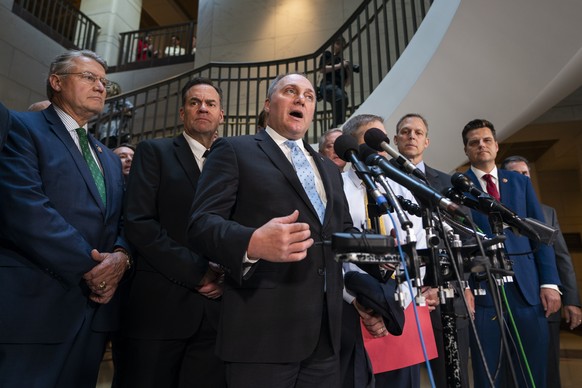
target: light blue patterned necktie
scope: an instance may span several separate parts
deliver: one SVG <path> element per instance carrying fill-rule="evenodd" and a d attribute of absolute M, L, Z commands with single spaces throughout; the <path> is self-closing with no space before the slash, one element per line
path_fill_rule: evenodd
<path fill-rule="evenodd" d="M 102 200 L 104 205 L 106 205 L 106 191 L 104 179 L 103 175 L 89 148 L 88 136 L 84 128 L 77 128 L 76 131 L 79 137 L 79 141 L 81 149 L 83 156 L 87 163 L 92 176 L 94 180 L 98 190 L 100 196 Z"/>
<path fill-rule="evenodd" d="M 288 140 L 284 144 L 291 149 L 291 160 L 300 181 L 308 197 L 315 209 L 317 213 L 321 223 L 323 223 L 325 212 L 325 206 L 316 189 L 314 173 L 312 167 L 301 149 L 294 140 Z"/>

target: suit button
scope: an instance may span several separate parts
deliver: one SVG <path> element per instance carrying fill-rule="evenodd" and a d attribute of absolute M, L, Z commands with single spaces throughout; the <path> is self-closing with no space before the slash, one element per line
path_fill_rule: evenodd
<path fill-rule="evenodd" d="M 318 275 L 320 276 L 324 276 L 325 274 L 325 268 L 318 268 Z"/>

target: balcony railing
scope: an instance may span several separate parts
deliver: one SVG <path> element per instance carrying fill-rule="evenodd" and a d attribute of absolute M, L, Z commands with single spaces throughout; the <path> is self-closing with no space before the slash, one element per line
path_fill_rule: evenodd
<path fill-rule="evenodd" d="M 68 49 L 84 49 L 95 50 L 97 41 L 97 37 L 100 27 L 88 17 L 73 6 L 69 1 L 63 0 L 14 0 L 13 7 L 13 13 L 17 15 L 29 23 L 60 44 Z"/>
<path fill-rule="evenodd" d="M 194 55 L 196 24 L 192 22 L 169 26 L 159 27 L 122 33 L 120 35 L 120 43 L 118 59 L 118 65 L 111 71 L 124 71 L 133 69 L 185 62 L 194 60 Z"/>
<path fill-rule="evenodd" d="M 225 112 L 225 122 L 221 128 L 221 136 L 229 136 L 255 133 L 258 115 L 262 109 L 269 84 L 278 74 L 292 72 L 304 72 L 314 85 L 318 85 L 322 76 L 319 63 L 321 57 L 339 36 L 343 36 L 348 44 L 343 53 L 345 59 L 360 66 L 360 73 L 355 73 L 351 86 L 345 88 L 348 96 L 347 116 L 353 113 L 383 79 L 409 43 L 433 1 L 429 0 L 368 0 L 363 3 L 337 32 L 313 54 L 289 59 L 266 62 L 234 64 L 228 63 L 212 63 L 155 84 L 108 99 L 109 108 L 98 119 L 99 125 L 94 126 L 97 136 L 114 145 L 129 139 L 134 144 L 144 139 L 175 136 L 183 130 L 178 112 L 181 105 L 181 88 L 190 78 L 202 76 L 211 79 L 223 89 L 223 108 Z M 326 101 L 319 101 L 316 106 L 315 119 L 307 135 L 309 141 L 315 144 L 321 134 L 332 126 L 333 108 Z M 131 103 L 131 117 L 126 126 L 116 133 L 110 129 L 120 106 L 126 106 Z"/>

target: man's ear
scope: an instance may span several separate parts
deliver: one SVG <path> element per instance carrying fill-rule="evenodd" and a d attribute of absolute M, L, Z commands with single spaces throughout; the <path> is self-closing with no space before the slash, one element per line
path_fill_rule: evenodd
<path fill-rule="evenodd" d="M 55 74 L 51 74 L 49 77 L 49 82 L 51 86 L 52 89 L 56 92 L 60 92 L 62 87 L 61 85 L 61 81 L 60 77 Z"/>

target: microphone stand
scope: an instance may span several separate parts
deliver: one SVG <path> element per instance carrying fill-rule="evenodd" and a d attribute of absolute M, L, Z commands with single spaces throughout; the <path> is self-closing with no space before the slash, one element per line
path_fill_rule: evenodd
<path fill-rule="evenodd" d="M 381 185 L 384 190 L 389 203 L 394 209 L 401 226 L 406 234 L 405 239 L 405 243 L 401 244 L 403 248 L 407 248 L 406 251 L 409 257 L 412 257 L 413 270 L 414 274 L 409 274 L 411 279 L 414 277 L 414 286 L 417 287 L 417 294 L 415 298 L 417 305 L 425 305 L 425 300 L 421 293 L 422 279 L 420 279 L 420 260 L 416 248 L 416 237 L 412 228 L 413 224 L 407 216 L 394 192 L 384 177 L 380 174 L 375 174 L 372 168 L 373 175 L 375 175 L 376 181 Z M 401 307 L 404 308 L 405 298 L 399 291 L 397 294 L 397 299 L 400 303 Z M 400 282 L 400 277 L 396 277 L 399 284 Z M 404 261 L 403 265 L 407 265 Z"/>
<path fill-rule="evenodd" d="M 435 225 L 433 216 L 433 212 L 430 208 L 426 207 L 424 211 L 422 219 L 426 234 L 427 246 L 429 253 L 430 280 L 429 285 L 434 285 L 438 287 L 438 292 L 440 304 L 440 316 L 443 332 L 444 351 L 445 363 L 445 371 L 447 379 L 447 387 L 461 388 L 462 384 L 461 379 L 461 369 L 458 345 L 457 328 L 457 318 L 454 306 L 454 288 L 451 282 L 445 283 L 443 277 L 443 271 L 451 271 L 441 265 L 439 257 L 439 246 L 442 242 L 435 232 Z M 453 246 L 458 246 L 460 251 L 461 242 L 458 235 L 451 234 Z M 441 236 L 446 239 L 448 237 L 441 224 Z M 450 257 L 451 261 L 456 259 L 456 257 Z M 451 262 L 450 265 L 459 265 Z"/>

